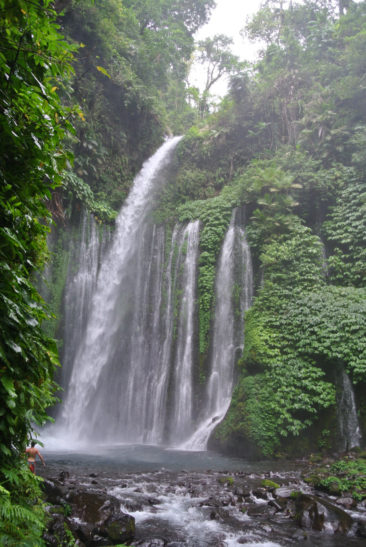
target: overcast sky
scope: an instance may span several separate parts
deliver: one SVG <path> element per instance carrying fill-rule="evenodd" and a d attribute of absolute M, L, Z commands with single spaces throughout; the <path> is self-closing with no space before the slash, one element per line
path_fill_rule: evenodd
<path fill-rule="evenodd" d="M 201 40 L 207 37 L 212 37 L 216 34 L 224 34 L 233 38 L 234 42 L 232 50 L 235 55 L 239 56 L 241 60 L 248 60 L 252 61 L 256 58 L 258 47 L 243 39 L 240 35 L 240 31 L 245 25 L 247 17 L 256 12 L 259 8 L 262 0 L 216 0 L 217 5 L 211 16 L 209 23 L 202 27 L 195 36 L 196 40 Z M 202 72 L 202 68 L 194 66 L 191 72 L 190 79 L 191 84 L 201 88 L 203 84 Z M 225 82 L 218 82 L 213 90 L 216 95 L 224 95 L 226 91 L 227 86 Z"/>

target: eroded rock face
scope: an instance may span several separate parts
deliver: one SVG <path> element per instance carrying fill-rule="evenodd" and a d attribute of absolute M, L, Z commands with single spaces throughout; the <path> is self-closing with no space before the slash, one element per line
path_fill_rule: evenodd
<path fill-rule="evenodd" d="M 135 532 L 135 522 L 133 517 L 121 511 L 120 504 L 118 500 L 102 491 L 96 491 L 80 485 L 69 484 L 69 489 L 66 484 L 61 485 L 58 481 L 46 480 L 45 486 L 46 501 L 59 504 L 60 512 L 53 516 L 49 525 L 46 539 L 49 545 L 59 545 L 63 543 L 53 543 L 52 536 L 60 537 L 60 534 L 65 527 L 70 530 L 74 537 L 88 547 L 107 545 L 116 545 L 133 539 Z"/>

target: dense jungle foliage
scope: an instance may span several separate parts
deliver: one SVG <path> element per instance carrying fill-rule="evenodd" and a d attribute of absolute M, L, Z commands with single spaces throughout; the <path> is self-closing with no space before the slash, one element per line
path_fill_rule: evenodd
<path fill-rule="evenodd" d="M 336 408 L 338 375 L 345 369 L 361 394 L 366 382 L 366 320 L 365 259 L 366 227 L 365 136 L 366 96 L 364 88 L 366 35 L 366 4 L 350 2 L 346 7 L 326 2 L 303 2 L 282 10 L 277 2 L 269 2 L 253 18 L 246 30 L 249 36 L 261 39 L 265 45 L 258 63 L 231 78 L 230 92 L 218 111 L 207 119 L 204 127 L 191 128 L 180 147 L 180 169 L 174 186 L 167 187 L 162 202 L 162 212 L 173 211 L 164 202 L 176 204 L 180 220 L 200 218 L 203 222 L 199 282 L 199 307 L 201 363 L 205 362 L 213 306 L 214 268 L 228 221 L 228 211 L 235 206 L 245 207 L 247 219 L 247 236 L 252 250 L 256 273 L 256 297 L 246 317 L 244 354 L 239 363 L 239 378 L 228 414 L 215 433 L 218 446 L 248 450 L 249 446 L 267 456 L 290 451 L 293 445 L 299 452 L 337 446 Z M 365 400 L 362 394 L 358 400 L 361 421 L 365 431 Z"/>
<path fill-rule="evenodd" d="M 69 162 L 71 156 L 63 147 L 64 136 L 71 130 L 71 120 L 77 111 L 62 106 L 56 90 L 66 88 L 72 74 L 73 48 L 60 35 L 55 13 L 50 2 L 34 2 L 0 0 L 0 63 L 1 81 L 0 96 L 1 112 L 0 117 L 1 147 L 0 170 L 1 181 L 0 192 L 0 304 L 1 312 L 0 335 L 0 535 L 2 545 L 40 545 L 45 520 L 37 478 L 30 473 L 24 458 L 24 451 L 35 425 L 42 425 L 47 419 L 46 410 L 54 401 L 55 386 L 53 376 L 58 360 L 55 342 L 44 334 L 42 323 L 49 315 L 31 280 L 33 272 L 43 266 L 47 257 L 46 236 L 52 219 L 47 205 L 50 201 L 52 189 L 61 182 L 61 172 Z"/>
<path fill-rule="evenodd" d="M 69 142 L 75 156 L 74 170 L 68 172 L 64 179 L 65 192 L 59 192 L 56 212 L 61 218 L 72 214 L 73 199 L 67 199 L 75 196 L 102 220 L 112 220 L 126 197 L 134 176 L 144 161 L 162 141 L 165 134 L 179 134 L 195 121 L 195 113 L 186 100 L 188 90 L 186 79 L 194 46 L 193 34 L 207 20 L 210 10 L 214 4 L 213 0 L 164 0 L 152 2 L 148 0 L 72 0 L 56 2 L 63 11 L 60 19 L 65 34 L 79 47 L 75 60 L 75 76 L 68 92 L 69 100 L 77 101 L 81 105 L 83 114 L 76 123 L 76 137 Z"/>
<path fill-rule="evenodd" d="M 1 335 L 0 344 L 0 539 L 4 545 L 41 545 L 45 516 L 41 505 L 37 478 L 29 473 L 22 455 L 35 425 L 44 423 L 56 389 L 53 378 L 58 361 L 56 346 L 41 327 L 49 314 L 31 281 L 36 271 L 42 268 L 48 256 L 46 242 L 51 216 L 61 225 L 78 217 L 81 206 L 86 206 L 99 221 L 112 222 L 143 160 L 159 145 L 166 133 L 187 133 L 179 145 L 177 178 L 164 189 L 153 219 L 166 225 L 198 218 L 202 221 L 198 286 L 200 378 L 205 380 L 213 306 L 215 269 L 223 238 L 234 207 L 243 208 L 255 269 L 255 298 L 245 320 L 245 351 L 237 366 L 238 380 L 229 412 L 215 434 L 215 443 L 222 448 L 247 447 L 262 455 L 291 454 L 291 445 L 302 451 L 337 448 L 336 408 L 338 375 L 345 369 L 354 383 L 362 428 L 366 435 L 366 87 L 366 1 L 304 0 L 283 8 L 283 2 L 268 0 L 247 26 L 246 34 L 264 45 L 258 63 L 244 66 L 230 57 L 230 90 L 218 109 L 210 114 L 208 96 L 199 99 L 186 80 L 194 45 L 193 34 L 207 20 L 214 0 L 35 0 L 0 0 L 0 99 L 1 107 L 0 268 Z"/>

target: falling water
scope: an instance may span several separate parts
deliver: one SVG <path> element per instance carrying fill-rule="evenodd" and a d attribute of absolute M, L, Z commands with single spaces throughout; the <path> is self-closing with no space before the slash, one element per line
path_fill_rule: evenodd
<path fill-rule="evenodd" d="M 193 417 L 193 350 L 195 300 L 197 268 L 199 233 L 199 221 L 188 224 L 183 237 L 185 256 L 184 265 L 181 278 L 181 284 L 183 293 L 179 308 L 179 318 L 177 332 L 177 345 L 174 370 L 173 387 L 174 398 L 173 402 L 172 421 L 174 428 L 170 436 L 171 441 L 177 441 L 192 433 Z"/>
<path fill-rule="evenodd" d="M 85 331 L 72 365 L 72 372 L 58 429 L 76 438 L 131 441 L 135 442 L 160 441 L 167 429 L 161 416 L 155 417 L 161 413 L 154 388 L 164 400 L 168 397 L 166 384 L 170 382 L 180 384 L 181 364 L 189 377 L 193 362 L 192 351 L 192 340 L 196 267 L 198 248 L 198 223 L 192 223 L 184 228 L 179 236 L 181 246 L 185 247 L 182 265 L 176 259 L 177 275 L 181 277 L 182 308 L 175 301 L 170 303 L 171 313 L 176 314 L 176 308 L 181 309 L 176 329 L 176 342 L 167 341 L 169 332 L 163 329 L 161 309 L 166 282 L 163 275 L 164 247 L 164 232 L 162 228 L 151 227 L 148 222 L 148 214 L 151 210 L 153 193 L 163 182 L 166 175 L 165 169 L 179 138 L 174 138 L 164 144 L 144 166 L 134 183 L 131 193 L 118 218 L 114 239 L 102 263 L 92 301 Z M 189 429 L 189 416 L 183 414 L 192 395 L 187 387 L 183 395 L 171 395 L 170 405 L 183 430 Z M 160 370 L 167 378 L 164 386 L 160 385 L 159 367 L 163 367 L 172 357 L 174 351 L 174 373 Z M 172 328 L 170 319 L 168 331 Z"/>
<path fill-rule="evenodd" d="M 243 345 L 244 312 L 250 307 L 252 296 L 252 270 L 250 253 L 243 229 L 235 223 L 236 211 L 234 211 L 231 222 L 225 238 L 219 260 L 215 287 L 216 303 L 210 373 L 207 386 L 203 418 L 200 425 L 195 433 L 184 446 L 191 449 L 205 449 L 210 435 L 215 426 L 222 420 L 226 413 L 230 404 L 233 386 L 234 368 L 238 352 L 243 350 Z"/>
<path fill-rule="evenodd" d="M 65 299 L 65 323 L 64 384 L 66 396 L 53 434 L 68 441 L 145 443 L 178 446 L 183 443 L 196 449 L 205 447 L 213 427 L 226 413 L 232 393 L 234 365 L 242 348 L 244 312 L 250 305 L 252 287 L 250 255 L 243 230 L 235 220 L 235 212 L 225 238 L 219 261 L 216 283 L 216 305 L 213 335 L 211 367 L 205 397 L 199 401 L 200 388 L 194 376 L 198 347 L 196 292 L 200 226 L 198 221 L 176 225 L 170 236 L 164 227 L 151 225 L 150 218 L 154 195 L 170 174 L 171 157 L 179 137 L 166 142 L 145 165 L 135 181 L 131 193 L 118 218 L 116 231 L 101 261 L 99 243 L 95 228 L 84 219 L 78 270 L 68 281 Z"/>
<path fill-rule="evenodd" d="M 165 275 L 165 282 L 163 286 L 165 297 L 161 299 L 161 325 L 160 350 L 154 372 L 154 377 L 150 387 L 150 393 L 155 394 L 150 399 L 150 421 L 147 428 L 148 435 L 146 440 L 160 444 L 165 440 L 173 441 L 175 435 L 184 434 L 186 430 L 192 431 L 193 382 L 192 373 L 194 360 L 193 349 L 193 329 L 195 310 L 194 301 L 195 297 L 199 235 L 199 222 L 192 222 L 186 226 L 176 225 L 171 238 L 169 257 Z M 168 394 L 168 388 L 171 383 L 172 388 Z M 170 427 L 170 423 L 174 423 L 174 428 Z"/>
<path fill-rule="evenodd" d="M 359 426 L 355 401 L 354 393 L 350 379 L 344 369 L 342 369 L 339 376 L 339 395 L 338 406 L 339 426 L 342 446 L 341 449 L 346 451 L 360 446 L 361 435 Z"/>
<path fill-rule="evenodd" d="M 63 318 L 63 345 L 61 355 L 62 365 L 60 383 L 66 387 L 69 381 L 76 352 L 83 335 L 90 311 L 90 305 L 93 293 L 95 289 L 100 257 L 108 241 L 109 232 L 104 231 L 102 237 L 98 232 L 95 221 L 91 215 L 84 210 L 81 221 L 81 236 L 75 246 L 74 252 L 70 252 L 71 256 L 68 269 L 63 304 L 64 311 Z M 77 265 L 77 269 L 75 273 L 75 265 Z"/>

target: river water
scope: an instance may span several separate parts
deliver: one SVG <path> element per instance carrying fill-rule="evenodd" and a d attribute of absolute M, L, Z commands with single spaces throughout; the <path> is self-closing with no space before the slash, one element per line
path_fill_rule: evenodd
<path fill-rule="evenodd" d="M 56 448 L 56 444 L 49 439 L 43 451 L 49 463 L 69 466 L 74 472 L 79 469 L 105 473 L 119 471 L 130 472 L 177 471 L 204 471 L 208 470 L 229 472 L 238 471 L 259 473 L 271 470 L 281 471 L 288 468 L 288 464 L 278 463 L 271 461 L 252 462 L 239 458 L 228 457 L 212 451 L 193 451 L 175 450 L 169 448 L 165 449 L 159 446 L 149 445 L 122 444 L 103 446 L 97 444 L 93 446 L 81 445 L 68 450 Z M 291 464 L 294 469 L 297 465 Z"/>
<path fill-rule="evenodd" d="M 334 533 L 330 527 L 324 532 L 318 532 L 310 529 L 302 530 L 286 511 L 276 511 L 272 494 L 267 492 L 266 499 L 262 498 L 261 487 L 263 479 L 270 479 L 284 487 L 311 493 L 311 489 L 301 478 L 301 471 L 308 470 L 305 462 L 251 462 L 238 458 L 226 457 L 211 451 L 199 452 L 166 449 L 155 446 L 124 445 L 81 447 L 71 450 L 57 450 L 50 440 L 43 451 L 48 466 L 40 472 L 48 478 L 56 477 L 62 471 L 68 471 L 73 482 L 94 491 L 99 489 L 120 499 L 122 510 L 136 518 L 136 537 L 129 545 L 145 547 L 232 547 L 240 545 L 270 547 L 293 545 L 339 547 L 346 545 L 358 547 L 364 544 L 364 539 L 355 536 L 355 529 L 347 535 Z"/>

